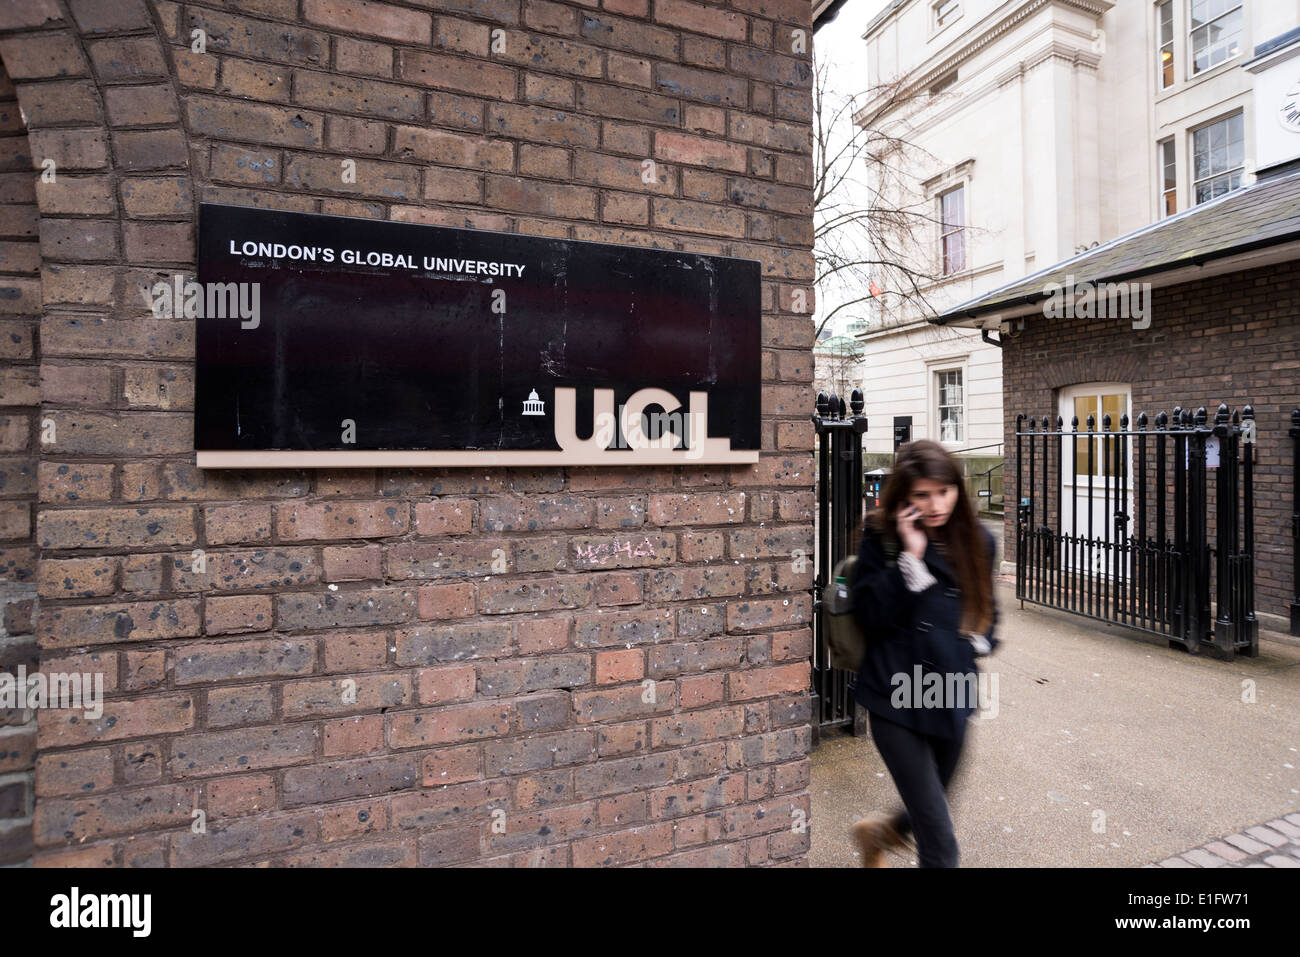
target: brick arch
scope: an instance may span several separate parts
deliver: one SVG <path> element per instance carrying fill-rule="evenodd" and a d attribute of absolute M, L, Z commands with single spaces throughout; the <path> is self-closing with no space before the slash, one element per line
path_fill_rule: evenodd
<path fill-rule="evenodd" d="M 35 599 L 32 658 L 43 667 L 86 672 L 102 670 L 109 695 L 131 683 L 129 655 L 52 643 L 46 622 L 63 614 L 56 602 L 69 596 L 57 582 L 73 582 L 73 597 L 100 593 L 123 582 L 132 560 L 93 554 L 85 559 L 48 561 L 40 546 L 41 528 L 71 505 L 130 500 L 139 469 L 117 445 L 143 409 L 166 407 L 165 385 L 176 373 L 161 357 L 192 363 L 192 332 L 182 323 L 152 318 L 143 292 L 161 275 L 193 271 L 193 221 L 198 203 L 189 184 L 189 160 L 171 62 L 161 37 L 166 31 L 156 6 L 139 0 L 111 4 L 72 0 L 35 0 L 7 6 L 0 16 L 0 56 L 24 121 L 28 143 L 26 180 L 33 184 L 31 273 L 17 300 L 30 310 L 33 386 L 30 434 L 31 562 L 22 572 Z M 100 866 L 115 862 L 111 846 L 71 852 L 41 804 L 87 787 L 107 789 L 123 782 L 131 758 L 126 749 L 111 748 L 88 754 L 99 767 L 77 766 L 72 776 L 34 774 L 25 848 L 38 863 Z M 32 719 L 30 760 L 35 769 L 41 753 L 58 744 L 57 722 L 46 713 Z M 169 433 L 177 453 L 189 445 L 189 416 L 173 412 Z M 40 428 L 54 423 L 53 442 L 42 442 Z M 70 568 L 86 569 L 86 581 L 64 574 Z M 42 178 L 52 160 L 52 180 Z"/>
<path fill-rule="evenodd" d="M 1049 364 L 1042 372 L 1044 384 L 1056 395 L 1061 388 L 1091 382 L 1112 381 L 1132 383 L 1140 379 L 1143 362 L 1142 356 L 1135 352 L 1127 352 L 1106 354 L 1090 353 L 1071 360 Z"/>
<path fill-rule="evenodd" d="M 40 664 L 31 621 L 37 564 L 33 532 L 37 465 L 36 426 L 39 410 L 39 350 L 40 282 L 39 215 L 30 144 L 13 84 L 0 61 L 0 610 L 0 672 L 15 674 L 20 666 L 33 673 Z M 36 738 L 36 714 L 20 709 L 0 710 L 0 826 L 0 866 L 23 863 L 30 857 Z"/>

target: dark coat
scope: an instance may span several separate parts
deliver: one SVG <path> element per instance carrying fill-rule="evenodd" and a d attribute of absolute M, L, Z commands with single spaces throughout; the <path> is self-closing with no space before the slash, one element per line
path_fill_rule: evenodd
<path fill-rule="evenodd" d="M 960 634 L 961 598 L 956 575 L 933 540 L 929 543 L 923 560 L 938 582 L 918 593 L 909 591 L 898 563 L 887 565 L 881 537 L 869 528 L 864 535 L 852 585 L 854 613 L 869 642 L 856 682 L 856 699 L 866 710 L 922 733 L 945 738 L 956 737 L 979 702 L 966 693 L 964 702 L 947 693 L 943 707 L 916 707 L 912 692 L 920 665 L 921 687 L 925 688 L 927 674 L 937 674 L 945 690 L 957 685 L 946 676 L 978 675 L 973 645 Z M 989 553 L 990 580 L 996 547 L 993 535 L 981 526 Z M 993 621 L 985 637 L 993 650 L 999 642 L 993 635 L 999 615 L 994 601 Z M 902 699 L 905 706 L 898 707 L 893 699 Z M 906 685 L 894 676 L 907 676 Z"/>

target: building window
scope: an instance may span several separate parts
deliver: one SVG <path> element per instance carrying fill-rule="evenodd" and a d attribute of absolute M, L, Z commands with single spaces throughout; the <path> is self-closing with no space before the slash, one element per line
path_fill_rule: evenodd
<path fill-rule="evenodd" d="M 963 418 L 964 413 L 962 369 L 937 371 L 938 427 L 940 442 L 964 442 Z"/>
<path fill-rule="evenodd" d="M 938 30 L 959 18 L 961 14 L 961 6 L 959 0 L 940 0 L 932 5 L 934 21 L 934 29 Z"/>
<path fill-rule="evenodd" d="M 1194 131 L 1192 135 L 1195 203 L 1199 204 L 1225 194 L 1240 187 L 1244 161 L 1244 114 L 1239 112 L 1218 122 Z"/>
<path fill-rule="evenodd" d="M 1176 187 L 1177 180 L 1176 173 L 1175 144 L 1174 139 L 1168 139 L 1159 144 L 1161 187 L 1162 192 L 1161 215 L 1166 216 L 1172 215 L 1177 212 Z"/>
<path fill-rule="evenodd" d="M 1101 477 L 1105 474 L 1115 477 L 1119 477 L 1121 461 L 1118 454 L 1118 446 L 1115 439 L 1109 439 L 1109 462 L 1107 462 L 1106 448 L 1100 439 L 1086 437 L 1088 415 L 1094 416 L 1093 433 L 1117 432 L 1120 427 L 1120 417 L 1128 412 L 1128 395 L 1122 392 L 1076 394 L 1073 399 L 1073 414 L 1077 417 L 1080 436 L 1075 438 L 1074 473 L 1086 477 L 1089 473 L 1089 446 L 1091 442 L 1091 471 L 1094 476 Z M 1105 415 L 1110 415 L 1109 429 L 1105 424 Z"/>
<path fill-rule="evenodd" d="M 1173 0 L 1164 0 L 1157 6 L 1157 13 L 1159 44 L 1158 53 L 1160 83 L 1161 89 L 1167 89 L 1174 84 L 1174 45 Z"/>
<path fill-rule="evenodd" d="M 1238 55 L 1242 30 L 1243 12 L 1240 0 L 1190 0 L 1191 40 L 1191 58 L 1194 74 L 1210 69 Z"/>
<path fill-rule="evenodd" d="M 943 275 L 951 275 L 965 270 L 964 225 L 964 187 L 961 186 L 939 195 L 941 229 L 940 229 Z"/>

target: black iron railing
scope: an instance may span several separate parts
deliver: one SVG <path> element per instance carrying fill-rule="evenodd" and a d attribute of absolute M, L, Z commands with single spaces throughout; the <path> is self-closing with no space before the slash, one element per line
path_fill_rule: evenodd
<path fill-rule="evenodd" d="M 1293 547 L 1293 599 L 1290 610 L 1290 635 L 1300 636 L 1300 408 L 1294 408 L 1291 414 L 1292 425 L 1288 433 L 1293 441 L 1293 512 L 1291 520 Z"/>
<path fill-rule="evenodd" d="M 993 472 L 1004 468 L 1005 462 L 999 462 L 987 469 L 979 472 L 971 473 L 970 478 L 974 481 L 977 498 L 985 501 L 983 508 L 991 509 L 993 505 Z M 982 488 L 979 483 L 982 478 L 983 482 Z M 1003 498 L 1005 503 L 1005 494 Z"/>
<path fill-rule="evenodd" d="M 1137 416 L 1137 429 L 1130 429 L 1127 413 L 1120 417 L 1118 430 L 1107 414 L 1100 433 L 1091 414 L 1082 433 L 1076 416 L 1068 433 L 1058 415 L 1053 431 L 1046 416 L 1038 429 L 1032 416 L 1017 415 L 1015 488 L 1017 497 L 1017 598 L 1160 635 L 1196 653 L 1204 643 L 1222 657 L 1258 654 L 1258 625 L 1254 609 L 1253 471 L 1256 420 L 1250 404 L 1237 414 L 1221 403 L 1211 425 L 1205 408 L 1159 413 L 1151 430 L 1145 412 Z"/>
<path fill-rule="evenodd" d="M 812 666 L 814 729 L 853 723 L 854 718 L 853 672 L 829 667 L 820 611 L 821 598 L 836 564 L 858 547 L 855 538 L 863 512 L 863 479 L 861 437 L 867 428 L 867 419 L 861 415 L 864 403 L 861 389 L 853 389 L 847 410 L 843 398 L 821 392 L 816 397 L 816 412 L 811 416 L 818 439 L 817 514 L 815 573 L 812 592 L 814 631 Z"/>

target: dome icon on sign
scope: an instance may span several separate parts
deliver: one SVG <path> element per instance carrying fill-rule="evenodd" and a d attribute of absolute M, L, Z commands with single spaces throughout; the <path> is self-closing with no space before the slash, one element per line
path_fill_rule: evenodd
<path fill-rule="evenodd" d="M 523 415 L 530 416 L 541 416 L 545 415 L 544 406 L 544 401 L 540 399 L 535 389 L 530 391 L 529 398 L 523 402 Z"/>

